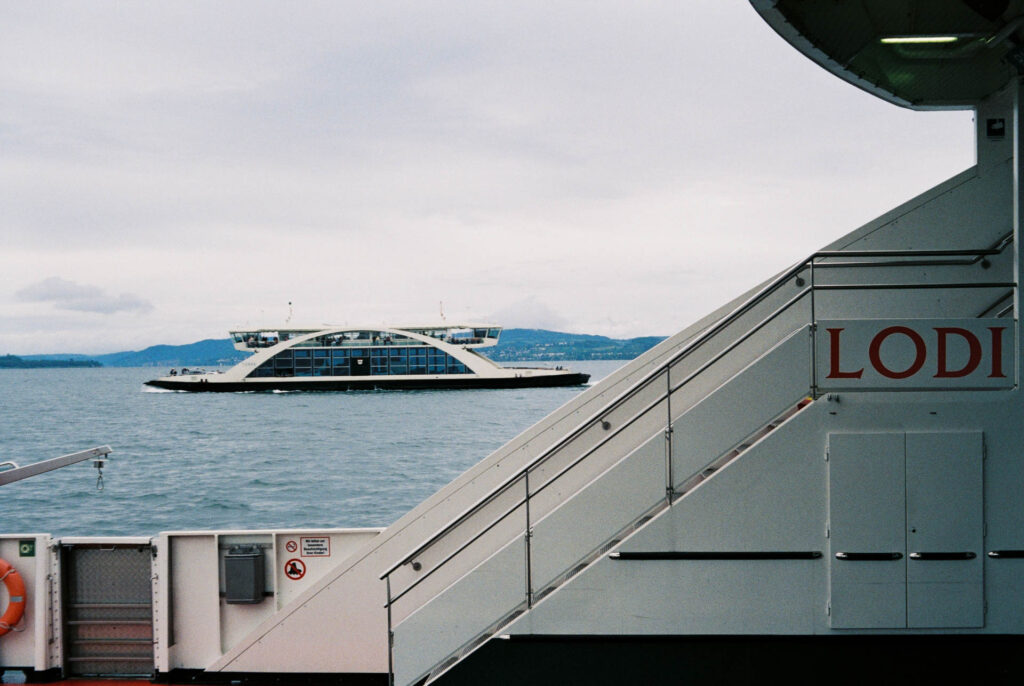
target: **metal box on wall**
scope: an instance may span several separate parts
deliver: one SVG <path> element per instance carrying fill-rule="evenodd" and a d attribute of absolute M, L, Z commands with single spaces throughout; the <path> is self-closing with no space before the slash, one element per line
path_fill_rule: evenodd
<path fill-rule="evenodd" d="M 264 598 L 265 582 L 265 563 L 263 549 L 257 545 L 241 545 L 231 547 L 225 555 L 224 562 L 225 602 L 229 604 L 257 604 L 262 602 Z"/>

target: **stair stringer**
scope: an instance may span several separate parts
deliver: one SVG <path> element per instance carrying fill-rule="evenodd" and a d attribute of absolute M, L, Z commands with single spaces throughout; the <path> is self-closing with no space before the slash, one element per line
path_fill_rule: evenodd
<path fill-rule="evenodd" d="M 546 516 L 533 521 L 531 541 L 532 555 L 530 586 L 538 603 L 608 550 L 648 522 L 668 506 L 666 491 L 665 436 L 660 430 L 596 474 L 591 472 L 586 483 L 575 483 L 566 491 L 554 490 L 555 505 Z M 676 442 L 684 446 L 692 436 L 694 444 L 674 459 L 676 498 L 697 487 L 726 464 L 793 416 L 802 406 L 810 381 L 808 327 L 801 327 L 691 408 L 676 417 L 672 427 Z M 396 610 L 395 645 L 395 684 L 411 684 L 429 672 L 431 680 L 469 654 L 527 608 L 526 540 L 522 537 L 502 540 L 497 550 L 444 589 L 433 589 L 433 596 L 407 617 L 401 605 Z M 739 414 L 731 419 L 734 430 L 719 426 L 715 415 L 730 407 Z M 714 434 L 719 444 L 697 433 Z M 521 509 L 512 516 L 522 517 Z"/>

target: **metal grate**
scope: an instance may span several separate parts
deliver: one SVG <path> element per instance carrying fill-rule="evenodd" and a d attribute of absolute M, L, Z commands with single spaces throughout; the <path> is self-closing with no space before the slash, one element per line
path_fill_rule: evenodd
<path fill-rule="evenodd" d="M 152 676 L 154 668 L 152 618 L 151 569 L 152 554 L 149 545 L 68 546 L 64 548 L 65 582 L 64 604 L 66 623 L 66 671 L 71 676 Z"/>

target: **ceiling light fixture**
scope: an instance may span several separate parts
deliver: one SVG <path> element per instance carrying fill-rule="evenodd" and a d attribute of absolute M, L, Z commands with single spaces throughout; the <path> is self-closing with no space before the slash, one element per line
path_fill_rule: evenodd
<path fill-rule="evenodd" d="M 881 38 L 880 42 L 884 44 L 937 44 L 952 43 L 959 40 L 959 36 L 945 35 L 908 35 L 904 36 L 890 36 Z"/>

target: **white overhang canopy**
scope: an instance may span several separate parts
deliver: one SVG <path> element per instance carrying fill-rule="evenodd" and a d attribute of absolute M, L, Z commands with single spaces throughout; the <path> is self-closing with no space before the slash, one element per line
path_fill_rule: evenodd
<path fill-rule="evenodd" d="M 843 79 L 890 102 L 914 109 L 969 109 L 1004 86 L 1024 68 L 1024 0 L 751 0 L 752 5 L 776 32 L 811 59 Z"/>

